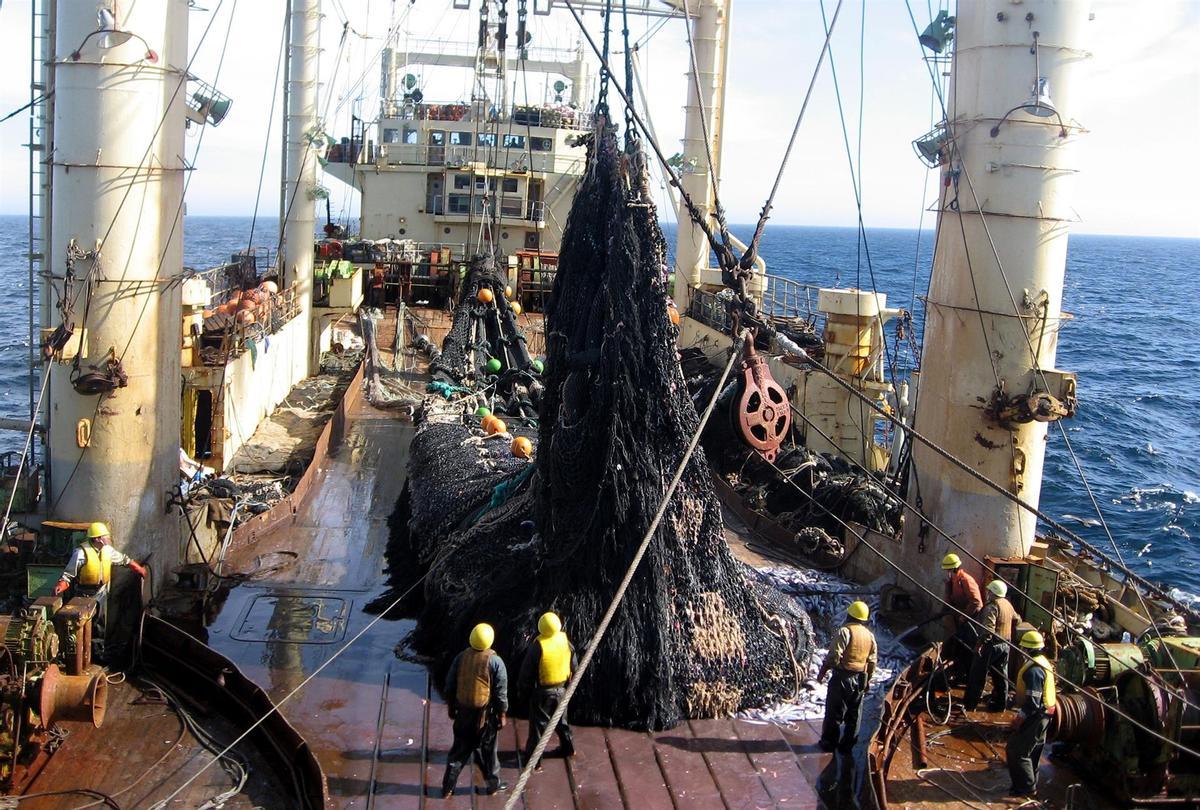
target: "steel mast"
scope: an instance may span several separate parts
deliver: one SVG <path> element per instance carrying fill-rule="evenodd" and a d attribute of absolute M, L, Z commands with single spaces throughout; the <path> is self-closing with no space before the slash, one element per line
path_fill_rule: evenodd
<path fill-rule="evenodd" d="M 1074 413 L 1074 376 L 1055 370 L 1069 225 L 1076 217 L 1069 204 L 1074 169 L 1074 145 L 1081 130 L 1072 117 L 1076 77 L 1088 54 L 1081 47 L 1089 14 L 1088 3 L 1035 0 L 1018 5 L 998 1 L 959 3 L 952 86 L 946 101 L 948 112 L 947 162 L 943 162 L 937 243 L 927 304 L 923 362 L 918 387 L 915 427 L 994 482 L 1036 507 L 1039 502 L 1049 422 Z M 976 556 L 1017 557 L 1028 554 L 1035 538 L 1036 516 L 958 469 L 923 444 L 914 445 L 910 497 L 920 499 L 919 508 Z M 940 577 L 939 556 L 954 549 L 914 521 L 908 522 L 902 557 L 931 583 Z M 978 574 L 978 565 L 963 559 Z"/>
<path fill-rule="evenodd" d="M 282 211 L 283 247 L 280 262 L 283 285 L 294 287 L 296 308 L 303 321 L 293 346 L 294 357 L 292 378 L 295 383 L 316 370 L 317 361 L 311 339 L 312 323 L 312 286 L 315 232 L 314 200 L 317 187 L 316 174 L 319 150 L 314 141 L 320 134 L 317 116 L 319 82 L 318 63 L 320 50 L 319 31 L 321 16 L 320 0 L 290 0 L 289 42 L 284 109 L 285 120 L 284 143 L 286 166 Z"/>
<path fill-rule="evenodd" d="M 695 16 L 684 24 L 692 25 L 696 70 L 688 72 L 688 95 L 683 142 L 683 164 L 680 169 L 681 186 L 703 216 L 711 218 L 715 203 L 712 177 L 719 177 L 720 170 L 730 11 L 730 0 L 692 0 L 687 9 Z M 702 230 L 692 220 L 681 198 L 678 204 L 678 229 L 676 239 L 674 301 L 681 312 L 686 312 L 690 290 L 700 285 L 703 273 L 709 268 L 709 244 Z M 705 147 L 706 133 L 710 141 L 713 166 L 708 164 L 709 151 Z M 683 10 L 682 0 L 671 0 L 670 5 Z"/>
<path fill-rule="evenodd" d="M 159 573 L 172 568 L 179 554 L 180 520 L 168 501 L 179 476 L 181 325 L 181 296 L 175 280 L 182 268 L 185 107 L 188 53 L 188 3 L 184 0 L 120 4 L 115 15 L 98 21 L 96 4 L 57 2 L 51 201 L 53 226 L 44 286 L 52 287 L 48 300 L 69 303 L 65 321 L 74 325 L 78 351 L 69 345 L 62 361 L 50 363 L 48 457 L 53 471 L 48 494 L 51 518 L 109 522 L 116 547 L 141 559 L 153 552 L 152 566 Z M 79 393 L 71 378 L 105 366 L 108 359 L 120 360 L 128 385 L 103 394 Z M 63 313 L 47 305 L 42 312 L 43 326 L 55 327 L 64 321 Z M 113 14 L 104 4 L 99 14 Z"/>

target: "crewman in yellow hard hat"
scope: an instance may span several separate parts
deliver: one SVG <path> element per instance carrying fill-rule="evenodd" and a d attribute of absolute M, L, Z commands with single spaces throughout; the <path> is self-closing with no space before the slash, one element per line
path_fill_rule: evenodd
<path fill-rule="evenodd" d="M 530 761 L 534 749 L 563 697 L 567 683 L 577 666 L 575 651 L 561 625 L 561 619 L 552 611 L 541 614 L 538 623 L 538 635 L 529 646 L 524 657 L 520 673 L 520 683 L 530 690 L 529 723 L 529 734 L 525 748 L 525 761 Z M 574 756 L 573 738 L 565 713 L 555 728 L 559 740 L 560 754 L 564 757 Z"/>
<path fill-rule="evenodd" d="M 1007 584 L 997 578 L 988 583 L 986 590 L 988 595 L 987 600 L 978 618 L 980 625 L 980 637 L 975 648 L 964 699 L 964 707 L 969 711 L 977 709 L 989 672 L 991 676 L 992 690 L 988 703 L 988 711 L 1002 711 L 1006 706 L 1009 687 L 1008 667 L 1009 663 L 1009 651 L 1014 629 L 1021 620 L 1020 616 L 1007 598 Z"/>
<path fill-rule="evenodd" d="M 979 613 L 983 606 L 978 581 L 964 569 L 961 559 L 956 553 L 950 552 L 943 557 L 941 566 L 945 573 L 944 598 L 947 605 L 947 629 L 950 635 L 943 648 L 943 656 L 951 661 L 950 676 L 960 682 L 965 680 L 970 666 L 977 637 L 976 627 L 971 620 Z"/>
<path fill-rule="evenodd" d="M 461 770 L 474 755 L 486 781 L 486 793 L 492 795 L 508 786 L 501 781 L 496 732 L 507 724 L 508 696 L 507 670 L 500 656 L 492 649 L 494 630 L 489 624 L 479 623 L 471 630 L 469 647 L 455 657 L 447 674 L 443 689 L 449 715 L 453 721 L 453 740 L 447 759 L 447 765 L 442 785 L 443 797 L 452 796 Z"/>
<path fill-rule="evenodd" d="M 817 678 L 820 682 L 828 671 L 833 672 L 827 694 L 825 715 L 819 744 L 822 750 L 851 753 L 857 741 L 863 700 L 877 664 L 878 655 L 875 637 L 866 624 L 869 617 L 869 608 L 863 601 L 854 601 L 847 608 L 847 622 L 839 629 L 823 662 Z"/>
<path fill-rule="evenodd" d="M 1024 632 L 1019 645 L 1030 657 L 1018 673 L 1014 708 L 1017 714 L 1012 723 L 1014 731 L 1006 745 L 1006 758 L 1012 784 L 1008 795 L 1016 797 L 1032 797 L 1036 795 L 1038 769 L 1051 718 L 1056 710 L 1056 680 L 1053 666 L 1044 654 L 1044 638 L 1038 630 Z"/>
<path fill-rule="evenodd" d="M 73 583 L 75 596 L 88 596 L 96 601 L 97 609 L 93 622 L 93 636 L 97 647 L 102 653 L 107 615 L 107 600 L 110 588 L 112 565 L 127 565 L 138 577 L 145 578 L 148 572 L 143 565 L 113 547 L 108 526 L 101 522 L 93 522 L 88 527 L 86 540 L 74 549 L 54 589 L 55 595 L 63 595 Z"/>

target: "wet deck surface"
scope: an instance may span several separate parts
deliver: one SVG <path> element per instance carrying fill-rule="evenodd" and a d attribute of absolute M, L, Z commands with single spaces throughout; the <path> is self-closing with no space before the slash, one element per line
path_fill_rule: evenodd
<path fill-rule="evenodd" d="M 489 797 L 467 789 L 468 774 L 460 776 L 460 794 L 446 801 L 440 798 L 441 779 L 452 736 L 451 722 L 424 668 L 395 658 L 393 648 L 410 627 L 407 622 L 380 621 L 330 664 L 331 656 L 372 620 L 362 608 L 383 591 L 387 521 L 402 487 L 412 426 L 364 403 L 355 407 L 345 441 L 330 454 L 314 497 L 291 527 L 266 537 L 230 560 L 230 568 L 252 568 L 256 556 L 273 551 L 297 552 L 297 563 L 262 580 L 234 588 L 209 630 L 208 642 L 281 701 L 319 666 L 328 665 L 283 706 L 282 712 L 314 747 L 328 780 L 332 807 L 422 808 L 499 808 L 506 796 Z M 837 780 L 832 757 L 817 750 L 815 725 L 786 729 L 767 724 L 717 720 L 693 722 L 655 735 L 610 729 L 579 728 L 576 735 L 577 755 L 569 761 L 551 755 L 531 780 L 522 803 L 527 808 L 819 807 L 817 783 Z M 519 745 L 525 742 L 526 724 L 518 719 L 501 732 L 502 777 L 511 784 L 519 775 Z"/>
<path fill-rule="evenodd" d="M 165 798 L 208 763 L 211 757 L 184 728 L 179 716 L 166 705 L 146 701 L 140 688 L 127 682 L 109 687 L 109 712 L 101 729 L 74 721 L 63 725 L 69 733 L 63 751 L 53 756 L 21 800 L 20 807 L 36 810 L 60 810 L 104 806 L 99 794 L 105 794 L 123 808 L 146 808 Z M 275 806 L 284 788 L 266 774 L 266 768 L 251 750 L 245 750 L 252 776 L 244 793 L 232 797 L 223 807 L 234 809 Z M 172 801 L 170 807 L 195 808 L 232 787 L 232 780 L 221 767 L 210 767 Z M 205 714 L 203 707 L 192 706 L 192 715 L 223 745 L 233 740 L 238 731 Z M 82 788 L 98 794 L 78 792 Z"/>
<path fill-rule="evenodd" d="M 926 719 L 928 768 L 914 768 L 912 748 L 908 739 L 897 749 L 887 779 L 888 807 L 909 810 L 940 810 L 963 807 L 988 808 L 1015 808 L 1023 801 L 1006 796 L 1011 784 L 1005 761 L 1005 746 L 1013 713 L 1009 711 L 997 713 L 982 711 L 963 712 L 960 707 L 961 690 L 955 689 L 956 707 L 948 724 L 936 724 Z M 1114 810 L 1122 806 L 1109 800 L 1104 791 L 1085 781 L 1069 764 L 1050 760 L 1048 745 L 1039 768 L 1038 798 L 1046 808 L 1066 808 L 1069 787 L 1083 782 L 1093 810 Z"/>

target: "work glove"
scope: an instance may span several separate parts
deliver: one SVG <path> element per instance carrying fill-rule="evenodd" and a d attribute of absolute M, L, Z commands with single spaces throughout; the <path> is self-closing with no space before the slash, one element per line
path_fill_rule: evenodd
<path fill-rule="evenodd" d="M 54 588 L 54 595 L 59 596 L 66 592 L 71 584 L 68 581 L 59 579 Z"/>
<path fill-rule="evenodd" d="M 147 576 L 147 568 L 139 562 L 131 560 L 129 564 L 130 569 L 139 577 L 144 578 Z"/>
<path fill-rule="evenodd" d="M 500 712 L 498 718 L 498 722 L 499 728 L 505 728 L 507 721 L 507 716 L 505 712 Z"/>

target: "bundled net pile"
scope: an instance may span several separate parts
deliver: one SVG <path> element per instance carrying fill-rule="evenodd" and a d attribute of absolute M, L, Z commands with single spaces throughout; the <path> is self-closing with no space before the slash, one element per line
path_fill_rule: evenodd
<path fill-rule="evenodd" d="M 530 417 L 536 414 L 541 388 L 538 376 L 540 365 L 530 357 L 512 305 L 505 293 L 507 280 L 497 271 L 492 255 L 474 257 L 462 285 L 452 318 L 452 325 L 445 338 L 440 352 L 430 351 L 430 373 L 435 381 L 451 386 L 471 385 L 489 390 L 489 401 L 497 412 Z M 431 349 L 427 338 L 420 336 L 416 343 Z M 487 301 L 479 299 L 483 290 L 489 295 Z"/>
<path fill-rule="evenodd" d="M 433 658 L 439 675 L 465 643 L 471 625 L 484 620 L 496 627 L 496 648 L 511 665 L 518 662 L 543 610 L 556 610 L 580 651 L 593 635 L 661 501 L 699 423 L 679 368 L 673 328 L 666 307 L 665 245 L 645 185 L 640 153 L 634 148 L 622 154 L 612 129 L 602 128 L 589 146 L 589 166 L 566 226 L 554 292 L 547 313 L 547 362 L 534 469 L 502 458 L 501 445 L 453 419 L 425 423 L 414 438 L 408 509 L 409 548 L 429 570 L 422 612 L 410 643 Z M 665 729 L 688 717 L 713 716 L 786 698 L 798 687 L 798 664 L 812 643 L 806 615 L 770 589 L 750 581 L 725 544 L 721 515 L 702 452 L 692 457 L 628 591 L 570 707 L 573 721 L 638 728 Z"/>

